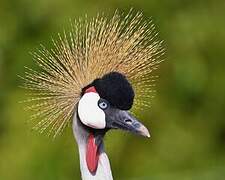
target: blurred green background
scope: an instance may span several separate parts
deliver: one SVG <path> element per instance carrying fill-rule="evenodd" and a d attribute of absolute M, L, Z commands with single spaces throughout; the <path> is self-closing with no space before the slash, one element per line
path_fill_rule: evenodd
<path fill-rule="evenodd" d="M 16 75 L 23 75 L 25 66 L 33 67 L 34 63 L 29 53 L 38 47 L 40 43 L 48 45 L 52 37 L 56 36 L 58 32 L 62 32 L 64 26 L 69 25 L 69 19 L 85 15 L 94 16 L 99 12 L 105 12 L 110 16 L 116 9 L 127 11 L 132 7 L 143 12 L 146 18 L 152 17 L 157 28 L 160 32 L 160 37 L 165 40 L 166 59 L 158 72 L 160 76 L 157 86 L 157 94 L 154 100 L 152 108 L 143 115 L 144 122 L 151 131 L 151 140 L 118 131 L 111 132 L 105 137 L 106 148 L 111 161 L 114 178 L 120 180 L 213 180 L 225 180 L 225 0 L 160 0 L 128 0 L 124 1 L 116 0 L 101 1 L 97 0 L 80 1 L 72 0 L 0 0 L 0 180 L 59 180 L 80 179 L 79 162 L 76 143 L 73 138 L 71 129 L 67 128 L 63 135 L 53 140 L 30 130 L 31 126 L 27 123 L 28 114 L 23 111 L 23 105 L 17 102 L 25 98 L 25 92 L 18 87 L 22 82 Z"/>

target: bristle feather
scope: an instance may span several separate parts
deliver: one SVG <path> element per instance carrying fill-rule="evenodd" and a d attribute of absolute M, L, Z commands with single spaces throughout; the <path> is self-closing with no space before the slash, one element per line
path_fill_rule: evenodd
<path fill-rule="evenodd" d="M 162 42 L 157 39 L 158 35 L 151 20 L 148 22 L 144 20 L 142 13 L 133 13 L 132 9 L 123 19 L 117 10 L 110 20 L 104 17 L 99 15 L 89 21 L 87 17 L 70 22 L 72 27 L 69 33 L 58 34 L 58 40 L 52 39 L 53 48 L 49 50 L 42 45 L 40 50 L 31 54 L 42 72 L 35 71 L 27 67 L 24 79 L 24 88 L 33 91 L 30 98 L 26 101 L 29 105 L 26 109 L 34 111 L 31 117 L 32 120 L 39 120 L 35 128 L 42 132 L 49 130 L 49 134 L 53 133 L 54 137 L 62 132 L 63 130 L 70 121 L 76 106 L 80 98 L 81 90 L 95 79 L 101 77 L 109 72 L 116 71 L 125 75 L 132 84 L 136 94 L 133 109 L 135 111 L 151 105 L 149 99 L 153 98 L 155 82 L 156 77 L 152 75 L 152 71 L 158 68 L 159 63 L 162 61 L 161 57 L 164 53 Z"/>

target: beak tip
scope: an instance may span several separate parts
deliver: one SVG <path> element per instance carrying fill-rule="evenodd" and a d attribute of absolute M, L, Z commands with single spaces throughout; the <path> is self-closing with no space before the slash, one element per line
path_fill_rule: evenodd
<path fill-rule="evenodd" d="M 140 134 L 146 137 L 150 138 L 150 134 L 148 130 L 145 126 L 141 126 L 140 130 Z"/>
<path fill-rule="evenodd" d="M 151 137 L 149 133 L 150 132 L 146 132 L 146 134 L 144 136 L 148 138 L 150 138 Z"/>

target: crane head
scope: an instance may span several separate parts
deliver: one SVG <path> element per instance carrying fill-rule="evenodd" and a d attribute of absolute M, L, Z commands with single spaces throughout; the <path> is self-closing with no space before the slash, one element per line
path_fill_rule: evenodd
<path fill-rule="evenodd" d="M 78 114 L 79 118 L 83 124 L 91 128 L 96 129 L 120 129 L 125 130 L 148 137 L 150 137 L 149 133 L 146 127 L 130 114 L 128 111 L 132 106 L 134 97 L 134 91 L 131 85 L 124 75 L 120 73 L 116 72 L 112 72 L 105 75 L 100 79 L 96 79 L 89 85 L 83 89 L 82 96 L 78 104 Z"/>

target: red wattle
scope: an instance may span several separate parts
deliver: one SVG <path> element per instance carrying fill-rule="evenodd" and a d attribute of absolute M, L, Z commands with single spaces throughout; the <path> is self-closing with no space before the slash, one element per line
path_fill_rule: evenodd
<path fill-rule="evenodd" d="M 98 152 L 98 148 L 96 144 L 95 143 L 95 139 L 93 134 L 90 134 L 90 137 L 89 135 L 87 144 L 86 153 L 86 160 L 87 166 L 89 170 L 91 173 L 95 173 L 98 165 L 99 156 Z"/>

